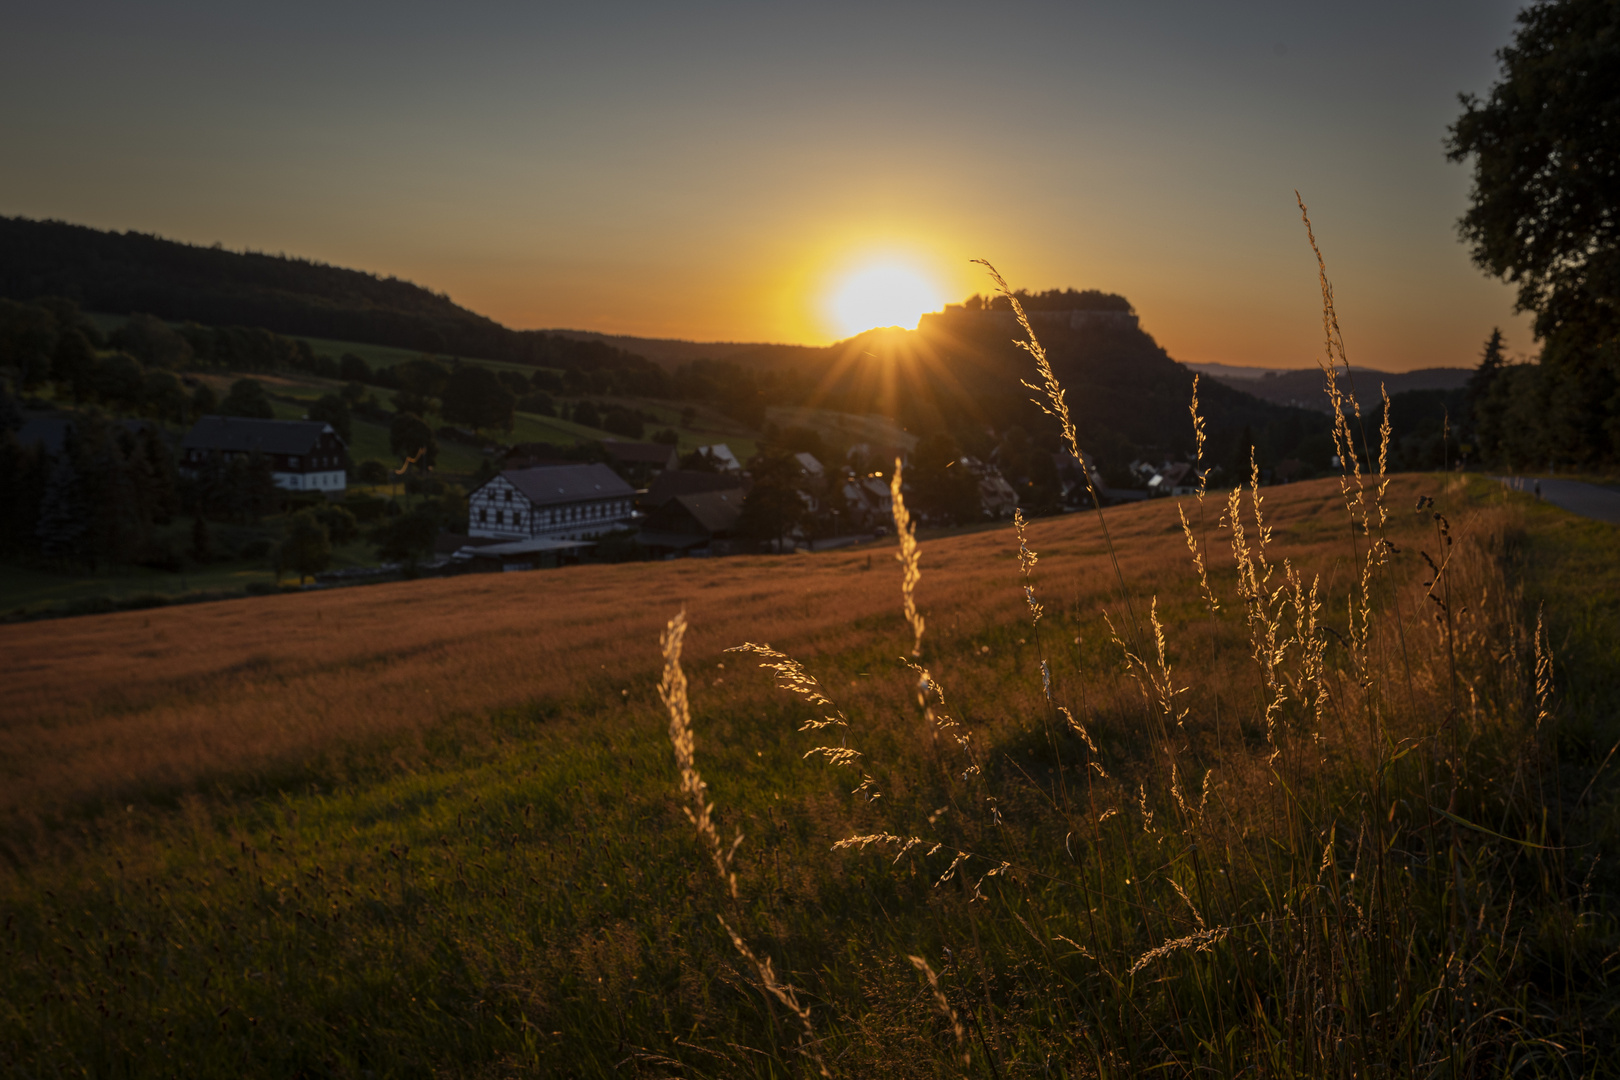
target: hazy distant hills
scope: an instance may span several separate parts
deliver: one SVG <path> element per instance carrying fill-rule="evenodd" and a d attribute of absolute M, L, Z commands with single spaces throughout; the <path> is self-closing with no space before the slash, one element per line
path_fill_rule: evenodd
<path fill-rule="evenodd" d="M 1291 370 L 1247 368 L 1215 363 L 1186 366 L 1228 386 L 1272 403 L 1326 412 L 1330 410 L 1322 372 L 1317 368 Z M 1352 367 L 1348 379 L 1341 373 L 1337 380 L 1343 393 L 1353 392 L 1365 411 L 1376 408 L 1380 400 L 1380 385 L 1392 396 L 1408 391 L 1427 390 L 1447 391 L 1464 389 L 1472 373 L 1472 369 L 1436 367 L 1397 373 L 1362 367 Z"/>

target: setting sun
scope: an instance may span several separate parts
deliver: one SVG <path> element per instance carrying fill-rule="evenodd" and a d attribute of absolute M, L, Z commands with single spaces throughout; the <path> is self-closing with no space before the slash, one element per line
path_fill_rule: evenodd
<path fill-rule="evenodd" d="M 873 328 L 894 326 L 915 327 L 921 315 L 939 308 L 945 299 L 938 286 L 914 268 L 902 263 L 892 262 L 869 265 L 850 274 L 837 285 L 831 295 L 829 305 L 833 324 L 844 336 L 854 335 Z"/>

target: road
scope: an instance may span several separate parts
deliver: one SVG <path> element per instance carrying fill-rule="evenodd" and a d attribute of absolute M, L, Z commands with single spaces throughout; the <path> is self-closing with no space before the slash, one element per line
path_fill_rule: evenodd
<path fill-rule="evenodd" d="M 1552 504 L 1575 514 L 1614 524 L 1620 524 L 1620 493 L 1612 489 L 1584 482 L 1551 478 L 1536 479 L 1520 477 L 1496 477 L 1508 488 L 1529 493 L 1534 492 L 1539 481 L 1541 497 Z"/>

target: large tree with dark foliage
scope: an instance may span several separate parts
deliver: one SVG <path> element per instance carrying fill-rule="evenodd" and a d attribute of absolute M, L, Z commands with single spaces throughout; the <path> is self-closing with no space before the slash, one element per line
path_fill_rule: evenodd
<path fill-rule="evenodd" d="M 498 428 L 510 430 L 514 417 L 515 394 L 496 374 L 487 368 L 471 364 L 460 364 L 449 376 L 442 390 L 442 414 L 448 422 L 471 424 L 475 429 Z"/>
<path fill-rule="evenodd" d="M 411 462 L 420 470 L 430 469 L 436 465 L 438 446 L 437 440 L 430 426 L 419 417 L 408 413 L 400 413 L 395 416 L 390 426 L 390 449 L 403 459 L 415 459 Z"/>
<path fill-rule="evenodd" d="M 780 451 L 766 451 L 757 456 L 750 464 L 754 484 L 745 499 L 736 527 L 738 537 L 764 547 L 768 545 L 778 551 L 782 550 L 790 533 L 806 517 L 806 505 L 802 494 L 804 481 L 799 464 L 790 454 Z"/>
<path fill-rule="evenodd" d="M 1471 206 L 1459 225 L 1480 267 L 1518 286 L 1518 308 L 1535 314 L 1535 335 L 1545 343 L 1539 364 L 1529 371 L 1493 380 L 1495 391 L 1509 390 L 1540 402 L 1528 417 L 1538 437 L 1521 451 L 1543 461 L 1582 462 L 1620 457 L 1620 174 L 1620 4 L 1612 0 L 1544 0 L 1520 11 L 1514 43 L 1498 52 L 1502 76 L 1484 100 L 1462 95 L 1463 113 L 1451 129 L 1447 149 L 1451 160 L 1474 162 Z"/>
<path fill-rule="evenodd" d="M 267 393 L 261 383 L 253 379 L 241 379 L 234 381 L 226 397 L 219 407 L 224 415 L 260 419 L 274 419 L 274 410 Z"/>

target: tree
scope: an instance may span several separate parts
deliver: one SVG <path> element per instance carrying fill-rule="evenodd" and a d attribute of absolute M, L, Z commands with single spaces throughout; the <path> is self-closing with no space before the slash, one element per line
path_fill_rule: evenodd
<path fill-rule="evenodd" d="M 86 531 L 86 512 L 77 471 L 74 467 L 69 453 L 63 453 L 56 458 L 49 471 L 38 515 L 35 532 L 42 554 L 50 559 L 73 560 L 79 556 Z"/>
<path fill-rule="evenodd" d="M 309 420 L 327 423 L 346 444 L 351 441 L 352 424 L 350 407 L 345 398 L 335 394 L 326 394 L 311 405 L 307 413 Z"/>
<path fill-rule="evenodd" d="M 600 429 L 602 422 L 601 416 L 596 406 L 592 402 L 581 400 L 574 408 L 572 418 L 575 423 L 586 426 Z"/>
<path fill-rule="evenodd" d="M 235 380 L 220 407 L 222 415 L 249 418 L 274 419 L 274 411 L 263 385 L 256 380 L 248 378 Z"/>
<path fill-rule="evenodd" d="M 980 499 L 978 478 L 966 467 L 959 462 L 959 452 L 953 440 L 947 434 L 933 434 L 921 440 L 914 455 L 912 468 L 906 471 L 905 477 L 914 490 L 915 509 L 930 521 L 945 524 L 966 524 L 980 521 L 985 516 Z"/>
<path fill-rule="evenodd" d="M 640 439 L 644 433 L 644 423 L 639 414 L 623 407 L 615 407 L 607 411 L 600 424 L 603 430 L 631 439 Z"/>
<path fill-rule="evenodd" d="M 121 352 L 105 357 L 97 363 L 94 376 L 94 384 L 97 397 L 115 409 L 126 412 L 134 412 L 140 408 L 144 395 L 146 379 L 141 365 L 132 357 Z"/>
<path fill-rule="evenodd" d="M 210 563 L 213 558 L 213 546 L 211 532 L 203 515 L 199 512 L 194 516 L 191 535 L 191 559 L 199 565 Z"/>
<path fill-rule="evenodd" d="M 437 440 L 431 428 L 419 417 L 404 412 L 395 416 L 390 428 L 390 449 L 403 459 L 414 459 L 414 463 L 420 471 L 435 467 L 438 449 Z"/>
<path fill-rule="evenodd" d="M 431 555 L 440 530 L 441 511 L 437 503 L 430 502 L 386 522 L 374 531 L 372 540 L 384 560 L 414 564 L 418 558 Z"/>
<path fill-rule="evenodd" d="M 126 349 L 147 365 L 173 369 L 185 367 L 193 359 L 193 351 L 188 341 L 163 321 L 150 315 L 138 314 L 129 317 L 123 325 L 111 335 L 110 342 L 114 347 Z"/>
<path fill-rule="evenodd" d="M 332 544 L 326 527 L 311 510 L 304 510 L 289 518 L 286 535 L 280 546 L 281 565 L 299 573 L 301 581 L 326 569 L 331 564 Z"/>
<path fill-rule="evenodd" d="M 395 365 L 391 370 L 400 389 L 425 399 L 437 399 L 443 391 L 450 377 L 450 371 L 437 361 L 424 356 Z"/>
<path fill-rule="evenodd" d="M 544 391 L 534 391 L 520 396 L 517 403 L 517 408 L 522 411 L 544 416 L 557 416 L 557 410 L 555 401 L 551 395 Z"/>
<path fill-rule="evenodd" d="M 51 363 L 51 377 L 62 387 L 69 391 L 76 402 L 84 403 L 94 395 L 94 380 L 97 361 L 93 346 L 88 336 L 78 329 L 72 329 L 59 336 Z"/>
<path fill-rule="evenodd" d="M 373 375 L 370 365 L 364 359 L 353 353 L 344 353 L 339 360 L 339 378 L 347 382 L 370 383 Z"/>
<path fill-rule="evenodd" d="M 374 460 L 367 460 L 360 463 L 356 471 L 357 478 L 361 483 L 373 486 L 379 486 L 389 482 L 390 469 L 381 462 Z"/>
<path fill-rule="evenodd" d="M 190 415 L 194 419 L 207 415 L 213 415 L 219 407 L 217 395 L 207 384 L 202 384 L 197 387 L 191 398 L 189 409 Z"/>
<path fill-rule="evenodd" d="M 1535 313 L 1535 334 L 1544 344 L 1541 360 L 1549 405 L 1548 448 L 1553 455 L 1576 458 L 1620 456 L 1620 181 L 1620 6 L 1609 0 L 1543 0 L 1520 12 L 1514 42 L 1497 53 L 1502 75 L 1485 100 L 1462 94 L 1463 113 L 1450 130 L 1446 153 L 1452 161 L 1473 160 L 1474 176 L 1470 207 L 1459 226 L 1478 266 L 1518 287 L 1517 309 Z"/>
<path fill-rule="evenodd" d="M 359 538 L 359 525 L 355 515 L 347 508 L 331 504 L 324 504 L 313 509 L 316 517 L 327 530 L 331 542 L 335 545 L 339 545 L 351 543 Z"/>
<path fill-rule="evenodd" d="M 187 398 L 180 382 L 171 372 L 153 368 L 146 373 L 142 397 L 145 411 L 149 416 L 164 422 L 174 421 L 183 423 L 187 407 Z"/>
<path fill-rule="evenodd" d="M 750 463 L 754 482 L 745 500 L 735 528 L 739 537 L 759 543 L 771 543 L 781 550 L 787 537 L 806 515 L 807 509 L 802 492 L 803 475 L 797 461 L 791 455 L 779 452 L 759 455 Z"/>
<path fill-rule="evenodd" d="M 34 304 L 22 304 L 0 299 L 0 367 L 9 367 L 18 371 L 20 384 L 26 388 L 33 388 L 51 375 L 53 355 L 57 346 L 56 318 L 47 310 Z"/>
<path fill-rule="evenodd" d="M 476 365 L 462 364 L 451 373 L 442 392 L 442 413 L 447 422 L 471 424 L 475 429 L 500 427 L 509 431 L 512 425 L 516 396 L 491 370 Z"/>

